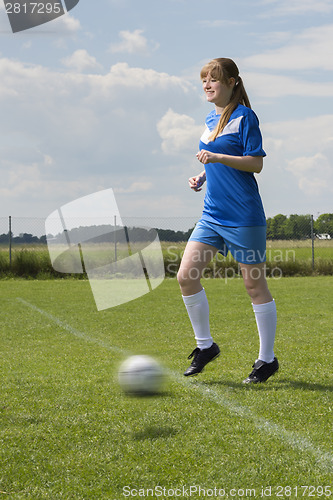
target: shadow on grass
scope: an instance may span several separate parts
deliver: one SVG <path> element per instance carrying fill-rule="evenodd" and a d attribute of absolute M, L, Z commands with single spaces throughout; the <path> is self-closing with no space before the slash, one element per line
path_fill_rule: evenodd
<path fill-rule="evenodd" d="M 166 426 L 167 427 L 152 426 L 148 426 L 140 431 L 134 433 L 133 436 L 134 440 L 140 441 L 148 439 L 152 440 L 155 439 L 166 438 L 174 436 L 180 432 L 180 431 L 172 427 Z"/>
<path fill-rule="evenodd" d="M 149 392 L 124 392 L 123 394 L 125 397 L 134 399 L 139 400 L 148 400 L 156 398 L 162 398 L 173 397 L 174 393 L 172 391 L 164 390 L 165 391 Z"/>
<path fill-rule="evenodd" d="M 307 390 L 308 391 L 312 391 L 333 392 L 333 386 L 331 385 L 319 384 L 319 383 L 296 380 L 281 379 L 278 381 L 284 388 L 287 386 L 297 389 Z"/>
<path fill-rule="evenodd" d="M 211 381 L 207 381 L 202 384 L 213 387 L 223 386 L 227 388 L 247 390 L 272 390 L 276 391 L 282 389 L 290 388 L 299 389 L 307 391 L 333 392 L 333 386 L 311 382 L 283 379 L 275 379 L 273 378 L 268 381 L 264 383 L 254 384 L 244 384 L 241 382 L 235 382 L 227 380 Z"/>

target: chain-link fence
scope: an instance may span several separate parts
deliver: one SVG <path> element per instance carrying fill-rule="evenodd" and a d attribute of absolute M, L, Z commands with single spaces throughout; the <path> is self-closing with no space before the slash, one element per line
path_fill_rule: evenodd
<path fill-rule="evenodd" d="M 267 261 L 273 266 L 280 266 L 283 262 L 285 270 L 293 267 L 299 269 L 303 266 L 324 274 L 333 274 L 333 214 L 323 214 L 315 218 L 311 215 L 293 215 L 287 216 L 280 214 L 267 219 Z M 0 255 L 9 259 L 9 265 L 14 254 L 23 249 L 41 248 L 46 247 L 45 219 L 41 218 L 21 217 L 0 217 Z M 131 228 L 156 228 L 164 248 L 184 247 L 199 217 L 122 217 L 121 221 L 115 220 L 114 227 L 109 226 L 111 235 L 118 224 Z M 89 217 L 81 220 L 73 220 L 68 230 L 72 230 L 93 227 Z M 93 224 L 105 224 L 102 218 L 100 222 L 94 219 Z M 57 237 L 56 225 L 51 236 Z"/>
<path fill-rule="evenodd" d="M 38 241 L 41 237 L 45 236 L 45 219 L 34 217 L 20 217 L 8 216 L 6 217 L 0 217 L 0 243 L 2 244 L 8 239 L 8 235 L 12 232 L 12 244 L 18 244 L 22 243 L 24 238 L 26 243 L 33 243 Z M 174 233 L 186 233 L 194 227 L 198 219 L 198 216 L 186 217 L 154 217 L 122 216 L 121 221 L 122 225 L 129 227 L 143 227 L 152 228 L 164 231 L 163 236 L 167 237 L 168 231 L 170 238 L 174 237 Z M 66 220 L 69 224 L 69 228 L 83 226 L 89 227 L 92 224 L 88 217 L 80 219 L 76 218 L 71 221 Z M 110 219 L 101 217 L 97 222 L 102 225 Z M 96 222 L 96 216 L 92 221 Z"/>

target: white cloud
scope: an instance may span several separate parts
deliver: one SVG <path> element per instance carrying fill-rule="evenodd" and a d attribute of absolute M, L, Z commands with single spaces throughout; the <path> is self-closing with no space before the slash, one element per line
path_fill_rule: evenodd
<path fill-rule="evenodd" d="M 52 30 L 56 29 L 62 32 L 69 34 L 74 34 L 80 30 L 81 30 L 81 25 L 79 20 L 68 13 L 64 15 L 59 17 L 53 21 L 52 22 L 52 26 L 53 24 Z M 45 30 L 45 26 L 43 29 Z"/>
<path fill-rule="evenodd" d="M 31 48 L 32 46 L 32 42 L 33 41 L 29 40 L 27 41 L 22 44 L 22 48 L 26 50 Z"/>
<path fill-rule="evenodd" d="M 333 77 L 331 73 L 333 69 L 333 60 L 330 54 L 330 49 L 333 45 L 333 24 L 306 29 L 293 35 L 289 32 L 284 35 L 288 41 L 278 48 L 253 55 L 242 60 L 240 66 L 245 69 L 242 72 L 246 86 L 249 90 L 251 95 L 255 94 L 263 98 L 279 98 L 288 96 L 307 97 L 333 97 Z M 270 33 L 267 38 L 270 40 Z"/>
<path fill-rule="evenodd" d="M 191 117 L 184 114 L 179 114 L 170 109 L 169 109 L 163 117 L 159 121 L 157 125 L 157 129 L 162 140 L 162 151 L 168 155 L 178 155 L 193 150 L 198 142 L 198 138 L 202 135 L 203 127 L 195 124 L 195 120 Z"/>
<path fill-rule="evenodd" d="M 199 23 L 202 27 L 212 29 L 212 28 L 231 27 L 243 26 L 247 24 L 249 24 L 245 21 L 238 20 L 222 19 L 215 19 L 211 20 L 203 20 L 199 21 Z"/>
<path fill-rule="evenodd" d="M 292 120 L 281 122 L 264 123 L 262 126 L 263 133 L 265 140 L 272 140 L 276 146 L 275 151 L 282 153 L 288 156 L 298 156 L 301 150 L 304 156 L 310 156 L 321 152 L 325 154 L 333 149 L 333 114 L 328 114 L 300 120 Z"/>
<path fill-rule="evenodd" d="M 276 75 L 260 72 L 245 72 L 242 73 L 245 86 L 250 95 L 256 95 L 261 98 L 274 98 L 290 96 L 305 97 L 309 96 L 310 97 L 318 96 L 323 97 L 333 97 L 333 82 L 321 82 L 304 79 L 291 76 L 287 76 L 282 74 Z"/>
<path fill-rule="evenodd" d="M 183 78 L 156 71 L 152 69 L 146 69 L 138 67 L 131 67 L 126 63 L 115 63 L 106 74 L 79 74 L 50 72 L 47 68 L 40 67 L 40 75 L 41 80 L 50 79 L 53 83 L 52 87 L 60 90 L 65 93 L 70 94 L 74 86 L 81 91 L 85 91 L 85 100 L 94 99 L 103 100 L 107 98 L 111 100 L 124 103 L 138 92 L 145 93 L 147 98 L 153 100 L 159 92 L 172 92 L 190 95 L 190 90 L 194 91 L 194 87 L 187 81 Z M 29 73 L 27 66 L 21 70 L 26 73 L 27 81 L 31 79 L 34 70 L 31 66 Z M 0 59 L 0 76 L 1 74 L 1 65 L 3 60 Z M 37 67 L 34 67 L 37 73 L 38 73 Z M 15 84 L 19 85 L 18 80 Z M 11 61 L 8 64 L 12 65 Z M 127 93 L 124 92 L 125 88 Z"/>
<path fill-rule="evenodd" d="M 62 63 L 67 67 L 79 72 L 81 72 L 87 69 L 94 69 L 101 68 L 101 65 L 97 62 L 96 58 L 90 55 L 85 49 L 80 49 L 75 51 L 72 55 L 62 59 Z"/>
<path fill-rule="evenodd" d="M 133 31 L 124 30 L 119 32 L 120 42 L 111 44 L 110 47 L 110 51 L 113 53 L 118 53 L 139 54 L 148 55 L 152 51 L 158 49 L 158 44 L 151 42 L 149 42 L 145 36 L 143 36 L 144 30 L 137 29 Z"/>
<path fill-rule="evenodd" d="M 333 115 L 323 115 L 301 120 L 294 120 L 279 122 L 266 123 L 262 125 L 262 129 L 264 140 L 264 148 L 267 154 L 265 159 L 263 172 L 258 176 L 258 180 L 268 214 L 285 213 L 308 213 L 327 212 L 331 211 L 332 190 L 333 182 L 333 153 Z"/>
<path fill-rule="evenodd" d="M 161 176 L 165 176 L 168 168 L 161 154 L 158 161 L 154 152 L 160 145 L 160 138 L 156 129 L 156 123 L 166 112 L 171 103 L 178 109 L 186 111 L 200 102 L 196 92 L 189 92 L 193 87 L 185 79 L 150 69 L 134 68 L 125 63 L 120 63 L 111 67 L 109 72 L 92 74 L 58 71 L 39 65 L 24 64 L 13 60 L 2 58 L 0 62 L 0 103 L 4 120 L 0 121 L 0 174 L 2 178 L 1 196 L 3 205 L 9 208 L 15 203 L 16 211 L 29 199 L 34 200 L 30 207 L 43 205 L 43 213 L 80 196 L 109 187 L 116 189 L 123 198 L 130 195 L 133 200 L 136 193 L 152 193 L 152 198 L 159 198 L 160 193 L 151 188 L 157 184 L 162 186 Z M 94 60 L 81 53 L 76 61 L 94 64 Z"/>
<path fill-rule="evenodd" d="M 333 6 L 331 0 L 315 0 L 317 1 L 309 0 L 261 0 L 260 5 L 269 7 L 269 12 L 262 13 L 262 16 L 269 17 L 277 16 L 302 15 L 306 15 L 310 13 L 314 13 L 327 14 L 333 11 Z"/>
<path fill-rule="evenodd" d="M 289 43 L 277 49 L 267 51 L 248 57 L 243 60 L 243 64 L 247 67 L 263 68 L 277 71 L 280 70 L 289 70 L 293 71 L 298 70 L 333 70 L 333 60 L 331 56 L 331 48 L 333 45 L 333 23 L 326 25 L 308 28 L 296 34 L 290 39 Z"/>
<path fill-rule="evenodd" d="M 328 158 L 323 153 L 318 153 L 310 157 L 299 157 L 289 161 L 286 170 L 292 173 L 296 177 L 300 190 L 304 192 L 306 195 L 314 197 L 322 195 L 326 193 L 333 193 L 333 164 L 329 162 Z"/>
<path fill-rule="evenodd" d="M 121 193 L 123 194 L 143 192 L 151 190 L 153 187 L 153 183 L 150 181 L 138 181 L 136 182 L 132 182 L 126 187 L 119 187 L 114 189 L 115 194 L 116 193 Z"/>
<path fill-rule="evenodd" d="M 82 189 L 90 190 L 96 181 L 92 178 L 80 179 L 80 181 L 76 180 L 70 180 L 64 183 L 63 179 L 49 178 L 50 168 L 52 165 L 52 160 L 47 154 L 37 162 L 17 162 L 14 160 L 7 160 L 3 161 L 1 166 L 6 168 L 1 168 L 2 176 L 2 184 L 0 188 L 0 195 L 7 203 L 13 201 L 15 205 L 19 205 L 27 196 L 35 203 L 39 201 L 45 202 L 46 199 L 53 202 L 59 198 L 59 192 L 62 192 L 62 196 L 78 197 Z"/>

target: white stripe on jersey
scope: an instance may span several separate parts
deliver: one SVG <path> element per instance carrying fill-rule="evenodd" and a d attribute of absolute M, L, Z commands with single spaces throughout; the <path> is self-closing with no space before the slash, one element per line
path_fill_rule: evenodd
<path fill-rule="evenodd" d="M 241 120 L 242 120 L 243 116 L 234 119 L 228 122 L 228 123 L 223 130 L 222 133 L 217 136 L 219 137 L 225 135 L 238 133 Z M 212 131 L 210 131 L 206 124 L 206 127 L 202 135 L 200 140 L 205 144 L 209 144 L 209 136 L 211 135 Z"/>

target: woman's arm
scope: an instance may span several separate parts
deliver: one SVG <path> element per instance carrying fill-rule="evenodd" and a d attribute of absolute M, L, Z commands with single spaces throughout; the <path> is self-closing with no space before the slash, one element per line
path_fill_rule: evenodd
<path fill-rule="evenodd" d="M 205 150 L 201 150 L 196 155 L 199 161 L 204 164 L 211 163 L 221 163 L 232 168 L 243 171 L 247 172 L 260 173 L 263 167 L 263 156 L 235 156 L 213 153 Z"/>

